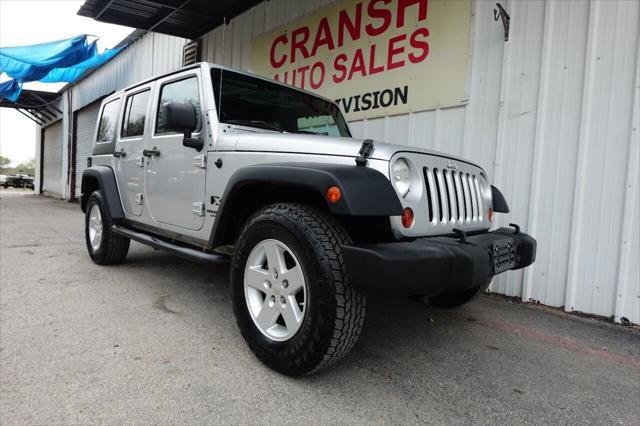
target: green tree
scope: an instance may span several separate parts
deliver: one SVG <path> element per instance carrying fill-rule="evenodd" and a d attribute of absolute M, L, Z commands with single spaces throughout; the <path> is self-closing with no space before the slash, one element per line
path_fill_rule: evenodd
<path fill-rule="evenodd" d="M 20 174 L 27 174 L 33 176 L 35 175 L 35 159 L 31 159 L 27 161 L 19 164 L 15 167 L 15 171 Z"/>
<path fill-rule="evenodd" d="M 7 157 L 0 155 L 0 170 L 2 170 L 4 169 L 10 164 L 11 160 Z"/>

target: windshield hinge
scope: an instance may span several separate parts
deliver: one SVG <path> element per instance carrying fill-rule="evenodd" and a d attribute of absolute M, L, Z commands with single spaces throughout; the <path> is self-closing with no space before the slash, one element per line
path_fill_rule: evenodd
<path fill-rule="evenodd" d="M 194 165 L 197 167 L 201 168 L 206 169 L 207 165 L 207 155 L 208 154 L 204 153 L 194 157 Z"/>
<path fill-rule="evenodd" d="M 358 155 L 355 159 L 357 166 L 366 166 L 368 162 L 368 158 L 371 156 L 374 151 L 374 145 L 373 140 L 369 139 L 365 139 L 363 142 Z"/>
<path fill-rule="evenodd" d="M 197 215 L 201 217 L 205 215 L 205 203 L 203 202 L 196 202 L 192 203 L 192 212 Z"/>

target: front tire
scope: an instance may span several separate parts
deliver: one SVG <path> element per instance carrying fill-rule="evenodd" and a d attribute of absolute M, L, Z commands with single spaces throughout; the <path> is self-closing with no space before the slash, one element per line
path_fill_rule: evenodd
<path fill-rule="evenodd" d="M 87 203 L 85 217 L 85 237 L 87 249 L 93 262 L 100 265 L 105 265 L 121 263 L 127 255 L 130 244 L 130 239 L 114 233 L 111 229 L 112 224 L 109 218 L 106 204 L 100 191 L 96 190 L 90 196 Z"/>
<path fill-rule="evenodd" d="M 350 243 L 350 237 L 335 219 L 319 209 L 297 204 L 276 204 L 261 209 L 248 219 L 238 238 L 231 268 L 231 289 L 234 311 L 241 333 L 256 356 L 269 367 L 285 375 L 296 376 L 313 373 L 338 361 L 352 349 L 363 327 L 367 300 L 347 280 L 341 252 L 341 245 Z"/>

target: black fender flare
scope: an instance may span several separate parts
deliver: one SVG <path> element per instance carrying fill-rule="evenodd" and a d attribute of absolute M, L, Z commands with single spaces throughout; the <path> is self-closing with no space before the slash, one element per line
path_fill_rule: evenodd
<path fill-rule="evenodd" d="M 230 211 L 243 187 L 256 183 L 303 189 L 318 193 L 325 201 L 330 213 L 338 215 L 353 216 L 398 216 L 402 214 L 403 208 L 398 196 L 391 183 L 383 174 L 374 169 L 362 166 L 321 163 L 272 163 L 247 166 L 237 170 L 229 180 L 221 200 L 209 243 L 213 247 L 220 242 L 222 232 L 216 232 L 223 229 L 232 219 L 234 212 Z M 328 202 L 324 193 L 331 186 L 340 187 L 341 199 L 335 203 Z"/>
<path fill-rule="evenodd" d="M 492 207 L 494 212 L 503 213 L 509 213 L 510 209 L 506 200 L 504 196 L 498 188 L 492 185 L 491 184 L 492 196 Z"/>
<path fill-rule="evenodd" d="M 124 219 L 124 213 L 118 189 L 114 172 L 111 167 L 98 165 L 88 168 L 83 172 L 81 190 L 82 195 L 81 200 L 81 209 L 85 213 L 88 200 L 91 194 L 89 181 L 94 179 L 98 182 L 99 188 L 107 204 L 109 213 L 112 220 L 117 220 Z"/>

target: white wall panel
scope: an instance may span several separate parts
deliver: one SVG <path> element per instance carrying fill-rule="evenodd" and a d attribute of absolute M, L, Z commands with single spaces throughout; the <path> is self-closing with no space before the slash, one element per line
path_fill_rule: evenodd
<path fill-rule="evenodd" d="M 631 127 L 629 134 L 629 147 L 625 187 L 622 229 L 622 234 L 619 243 L 619 266 L 615 299 L 615 307 L 614 314 L 616 321 L 628 320 L 635 323 L 640 323 L 640 261 L 640 197 L 640 48 L 636 47 L 635 78 L 633 93 L 634 98 L 633 103 Z"/>
<path fill-rule="evenodd" d="M 612 314 L 614 310 L 616 282 L 618 278 L 619 243 L 622 238 L 627 161 L 629 155 L 632 118 L 636 55 L 628 54 L 637 50 L 638 4 L 629 2 L 608 2 L 591 4 L 590 36 L 585 67 L 586 71 L 583 96 L 583 112 L 580 124 L 581 135 L 578 160 L 578 171 L 574 199 L 572 226 L 571 267 L 567 282 L 567 303 L 569 308 L 581 311 L 587 310 Z"/>
<path fill-rule="evenodd" d="M 493 176 L 494 180 L 508 199 L 511 210 L 510 215 L 496 215 L 498 224 L 505 225 L 511 222 L 516 222 L 524 225 L 528 223 L 534 150 L 538 117 L 538 105 L 543 55 L 542 50 L 545 4 L 541 2 L 512 2 L 508 5 L 512 21 L 519 24 L 511 26 L 510 41 L 505 44 L 504 65 L 500 95 L 498 137 L 496 142 L 495 167 Z M 523 270 L 501 275 L 492 284 L 493 291 L 511 296 L 522 296 Z M 548 64 L 549 54 L 543 57 Z"/>
<path fill-rule="evenodd" d="M 180 67 L 182 63 L 182 48 L 186 41 L 185 39 L 154 33 L 147 33 L 129 46 L 125 50 L 84 79 L 71 87 L 73 95 L 72 102 L 74 112 L 99 98 L 145 79 Z"/>
<path fill-rule="evenodd" d="M 78 199 L 81 195 L 81 190 L 82 176 L 87 164 L 87 158 L 91 155 L 95 141 L 95 131 L 101 102 L 95 102 L 76 112 L 76 130 L 75 177 L 75 192 L 74 196 Z"/>
<path fill-rule="evenodd" d="M 34 184 L 36 193 L 39 194 L 44 182 L 44 178 L 41 174 L 42 158 L 42 152 L 43 144 L 42 146 L 43 131 L 47 126 L 62 118 L 63 102 L 62 96 L 52 102 L 47 110 L 47 115 L 41 114 L 43 113 L 38 114 L 39 118 L 43 121 L 44 126 L 38 126 L 36 129 L 36 143 L 35 166 L 35 177 Z"/>
<path fill-rule="evenodd" d="M 334 0 L 308 0 L 302 1 L 272 0 L 258 5 L 230 21 L 226 27 L 219 27 L 202 37 L 202 54 L 203 60 L 250 71 L 251 67 L 251 41 L 254 37 L 300 17 L 328 4 L 334 3 Z"/>
<path fill-rule="evenodd" d="M 43 173 L 42 178 L 42 190 L 56 197 L 61 197 L 63 192 L 63 188 L 61 184 L 62 168 L 63 145 L 62 120 L 60 120 L 44 129 L 44 138 L 42 142 Z"/>
<path fill-rule="evenodd" d="M 500 277 L 493 286 L 493 290 L 565 309 L 613 316 L 618 297 L 615 288 L 629 288 L 635 303 L 626 308 L 627 317 L 639 323 L 637 280 L 620 272 L 619 264 L 623 219 L 633 206 L 625 197 L 633 111 L 633 90 L 637 64 L 639 11 L 637 2 L 624 1 L 584 2 L 511 2 L 513 37 L 507 45 L 510 56 L 503 72 L 511 79 L 503 96 L 508 118 L 500 122 L 505 128 L 501 149 L 504 167 L 496 169 L 496 181 L 505 191 L 513 208 L 512 219 L 527 224 L 527 229 L 539 240 L 538 259 L 532 267 L 525 270 L 522 285 L 508 277 Z M 520 32 L 525 24 L 542 26 L 539 31 Z M 518 149 L 509 153 L 510 145 L 515 138 Z M 535 116 L 535 126 L 531 129 L 530 114 Z M 518 178 L 529 175 L 530 184 Z M 517 78 L 535 77 L 518 83 Z M 533 101 L 533 107 L 518 108 Z M 518 52 L 529 52 L 519 59 Z M 540 61 L 534 60 L 541 51 Z"/>

